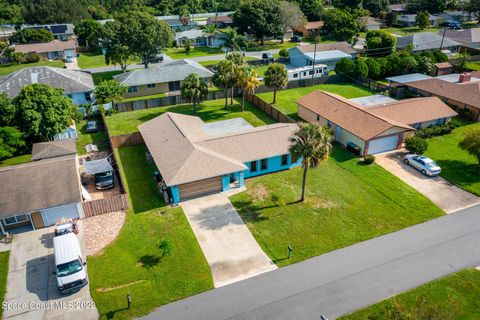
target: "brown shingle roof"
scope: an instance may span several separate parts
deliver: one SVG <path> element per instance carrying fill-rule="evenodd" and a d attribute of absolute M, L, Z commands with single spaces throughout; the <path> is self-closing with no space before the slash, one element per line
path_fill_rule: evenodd
<path fill-rule="evenodd" d="M 437 97 L 425 97 L 423 98 L 415 98 L 393 102 L 383 105 L 373 106 L 368 109 L 373 114 L 402 123 L 410 125 L 417 123 L 429 121 L 444 118 L 453 117 L 458 114 Z"/>
<path fill-rule="evenodd" d="M 76 143 L 75 139 L 64 139 L 64 140 L 44 142 L 42 143 L 37 143 L 33 144 L 32 149 L 32 156 L 31 160 L 39 160 L 51 158 L 58 157 L 66 155 L 77 154 L 76 147 Z"/>
<path fill-rule="evenodd" d="M 168 186 L 172 186 L 227 174 L 248 169 L 243 162 L 275 156 L 288 153 L 289 142 L 288 138 L 299 127 L 295 124 L 277 124 L 254 128 L 234 133 L 209 136 L 202 128 L 202 121 L 197 117 L 167 112 L 139 126 L 140 132 L 163 178 Z"/>
<path fill-rule="evenodd" d="M 313 30 L 322 28 L 324 26 L 324 22 L 322 21 L 310 21 L 312 22 L 307 22 L 306 26 L 305 24 L 305 29 L 309 30 Z"/>
<path fill-rule="evenodd" d="M 435 67 L 442 69 L 445 68 L 449 68 L 453 66 L 448 62 L 439 62 L 441 63 L 437 63 L 436 62 Z"/>
<path fill-rule="evenodd" d="M 70 49 L 75 49 L 76 44 L 75 40 L 61 41 L 57 40 L 53 40 L 53 41 L 42 43 L 23 44 L 15 45 L 15 51 L 18 52 L 28 53 L 30 52 L 43 53 L 59 51 L 62 51 Z"/>
<path fill-rule="evenodd" d="M 22 213 L 28 213 L 33 211 L 82 201 L 75 154 L 61 157 L 42 160 L 11 166 L 0 168 L 0 217 L 5 217 L 11 215 Z"/>
<path fill-rule="evenodd" d="M 388 130 L 396 127 L 408 130 L 415 130 L 409 126 L 371 113 L 358 104 L 340 96 L 335 94 L 317 90 L 301 98 L 296 103 L 310 110 L 328 120 L 338 125 L 353 134 L 366 141 L 370 140 Z"/>
<path fill-rule="evenodd" d="M 224 16 L 210 17 L 207 20 L 207 24 L 211 24 L 217 22 L 223 22 L 228 23 L 233 22 L 233 18 L 232 17 L 227 15 L 222 15 Z"/>
<path fill-rule="evenodd" d="M 339 50 L 349 54 L 356 53 L 356 51 L 346 42 L 333 42 L 335 43 L 317 44 L 316 51 L 317 52 L 335 50 Z M 297 46 L 298 49 L 304 53 L 309 53 L 314 52 L 315 47 L 314 43 L 309 45 L 301 45 Z"/>

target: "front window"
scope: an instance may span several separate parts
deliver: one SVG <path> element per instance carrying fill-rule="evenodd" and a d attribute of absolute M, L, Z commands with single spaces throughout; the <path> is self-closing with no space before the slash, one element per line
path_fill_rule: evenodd
<path fill-rule="evenodd" d="M 155 83 L 151 83 L 153 84 L 148 84 L 147 87 L 150 88 L 155 88 Z"/>
<path fill-rule="evenodd" d="M 84 93 L 85 101 L 91 101 L 91 97 L 90 93 Z"/>
<path fill-rule="evenodd" d="M 81 261 L 78 259 L 73 261 L 71 261 L 63 264 L 57 265 L 57 276 L 61 277 L 70 275 L 78 272 L 82 270 L 83 269 Z"/>
<path fill-rule="evenodd" d="M 253 172 L 257 172 L 257 163 L 256 161 L 252 161 L 251 163 L 250 161 L 250 171 Z"/>
<path fill-rule="evenodd" d="M 5 225 L 9 225 L 23 222 L 28 220 L 28 218 L 26 214 L 22 214 L 18 215 L 9 217 L 3 219 L 3 221 Z"/>
<path fill-rule="evenodd" d="M 267 167 L 268 163 L 267 159 L 262 159 L 261 162 L 261 168 L 262 172 L 263 170 L 267 170 Z"/>
<path fill-rule="evenodd" d="M 137 91 L 137 87 L 135 86 L 130 86 L 128 89 L 128 93 L 136 93 Z"/>
<path fill-rule="evenodd" d="M 294 73 L 293 76 L 293 78 L 298 78 L 298 73 Z"/>
<path fill-rule="evenodd" d="M 281 165 L 284 166 L 288 165 L 288 154 L 284 154 L 286 155 L 282 155 L 281 161 Z"/>
<path fill-rule="evenodd" d="M 333 124 L 329 121 L 327 121 L 327 127 L 331 129 L 332 125 Z"/>

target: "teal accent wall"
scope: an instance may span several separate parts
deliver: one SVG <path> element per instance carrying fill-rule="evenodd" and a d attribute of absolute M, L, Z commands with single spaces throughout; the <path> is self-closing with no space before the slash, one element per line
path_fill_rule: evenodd
<path fill-rule="evenodd" d="M 282 166 L 281 160 L 283 156 L 278 156 L 267 158 L 267 168 L 263 170 L 261 168 L 261 160 L 256 160 L 257 166 L 257 172 L 251 172 L 251 162 L 244 163 L 249 169 L 244 172 L 244 178 L 248 178 L 257 176 L 289 169 L 301 165 L 301 159 L 299 159 L 295 162 L 292 163 L 292 158 L 290 154 L 288 154 L 288 160 L 286 165 Z"/>
<path fill-rule="evenodd" d="M 180 199 L 179 198 L 179 191 L 178 186 L 174 186 L 170 187 L 170 189 L 172 194 L 173 202 L 174 203 L 178 203 Z"/>

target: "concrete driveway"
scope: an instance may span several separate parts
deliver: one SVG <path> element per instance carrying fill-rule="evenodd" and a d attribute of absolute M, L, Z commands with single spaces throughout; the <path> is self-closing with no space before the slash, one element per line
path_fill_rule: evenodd
<path fill-rule="evenodd" d="M 53 227 L 22 233 L 15 235 L 11 248 L 5 301 L 10 307 L 5 310 L 3 314 L 4 319 L 89 319 L 98 319 L 98 312 L 90 296 L 88 285 L 72 295 L 61 296 L 57 290 L 55 277 L 52 273 L 54 269 L 53 244 Z M 83 240 L 79 234 L 83 251 Z"/>
<path fill-rule="evenodd" d="M 251 277 L 277 268 L 267 255 L 263 252 L 229 200 L 225 194 L 217 194 L 187 201 L 181 204 L 184 211 L 210 267 L 215 287 L 219 287 Z"/>
<path fill-rule="evenodd" d="M 424 195 L 448 214 L 473 206 L 480 203 L 480 198 L 452 184 L 439 176 L 433 177 L 424 176 L 420 172 L 403 162 L 403 156 L 407 153 L 400 151 L 376 155 L 376 162 L 390 172 L 398 177 Z"/>

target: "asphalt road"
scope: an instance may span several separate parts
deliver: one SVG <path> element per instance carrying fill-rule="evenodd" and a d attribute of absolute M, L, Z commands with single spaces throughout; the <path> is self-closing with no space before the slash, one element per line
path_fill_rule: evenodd
<path fill-rule="evenodd" d="M 330 320 L 459 270 L 480 265 L 480 205 L 387 235 L 367 241 L 239 282 L 160 307 L 141 319 L 166 319 L 170 320 L 185 319 L 207 320 L 222 319 L 299 319 L 319 319 L 321 314 L 326 315 Z"/>

